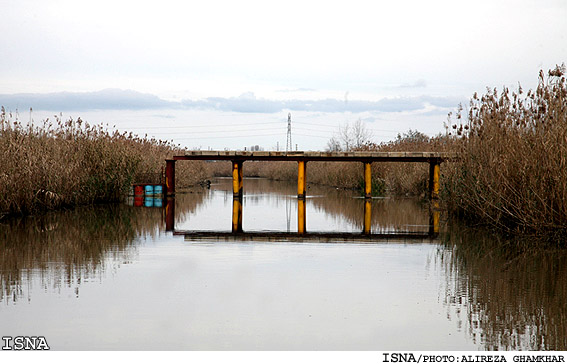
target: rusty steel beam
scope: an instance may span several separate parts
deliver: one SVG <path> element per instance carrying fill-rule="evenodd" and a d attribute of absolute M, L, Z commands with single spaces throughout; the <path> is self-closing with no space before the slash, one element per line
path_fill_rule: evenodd
<path fill-rule="evenodd" d="M 166 188 L 166 196 L 174 196 L 175 194 L 175 160 L 166 160 L 165 182 Z"/>

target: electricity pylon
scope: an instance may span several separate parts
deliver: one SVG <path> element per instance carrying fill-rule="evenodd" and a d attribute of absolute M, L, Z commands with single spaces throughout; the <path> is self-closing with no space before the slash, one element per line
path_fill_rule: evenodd
<path fill-rule="evenodd" d="M 290 151 L 292 151 L 291 131 L 291 113 L 288 113 L 288 119 L 287 134 L 286 153 Z"/>

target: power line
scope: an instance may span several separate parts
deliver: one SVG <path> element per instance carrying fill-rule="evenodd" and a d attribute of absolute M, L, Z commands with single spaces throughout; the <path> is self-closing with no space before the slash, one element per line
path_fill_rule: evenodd
<path fill-rule="evenodd" d="M 149 126 L 145 127 L 139 126 L 114 126 L 121 129 L 141 130 L 158 129 L 169 129 L 200 128 L 223 127 L 227 127 L 234 126 L 232 127 L 249 126 L 258 126 L 280 124 L 280 122 L 276 121 L 274 122 L 246 123 L 230 124 L 200 124 L 194 125 L 194 124 L 178 126 Z M 319 123 L 314 123 L 299 121 L 295 121 L 294 124 L 315 126 L 325 128 L 331 128 L 335 129 L 340 128 L 340 125 L 323 124 Z M 366 127 L 367 130 L 372 131 L 384 132 L 399 133 L 399 130 L 379 129 L 378 128 Z M 288 117 L 290 116 L 288 113 Z"/>
<path fill-rule="evenodd" d="M 303 130 L 319 132 L 324 133 L 330 133 L 334 134 L 334 132 L 330 130 L 313 129 L 302 127 L 298 128 L 295 129 L 297 130 Z"/>
<path fill-rule="evenodd" d="M 321 124 L 304 122 L 300 122 L 296 121 L 295 124 L 308 125 L 322 127 L 327 127 L 325 128 L 331 127 L 336 128 L 340 128 L 340 126 L 338 125 Z M 369 127 L 364 127 L 368 130 L 372 131 L 387 132 L 397 133 L 400 131 L 398 130 L 378 129 L 377 128 Z"/>
<path fill-rule="evenodd" d="M 297 134 L 296 132 L 296 135 L 298 135 L 302 137 L 314 137 L 318 138 L 329 139 L 329 137 L 325 136 L 318 135 L 304 134 Z"/>
<path fill-rule="evenodd" d="M 291 151 L 292 149 L 291 130 L 291 113 L 288 113 L 287 135 L 286 152 Z"/>
<path fill-rule="evenodd" d="M 221 136 L 208 136 L 188 137 L 174 137 L 173 139 L 185 140 L 186 139 L 208 139 L 229 138 L 245 138 L 250 137 L 271 136 L 279 136 L 283 135 L 279 133 L 275 134 L 273 133 L 270 133 L 266 134 L 251 134 L 241 135 Z"/>
<path fill-rule="evenodd" d="M 139 127 L 121 126 L 122 128 L 145 129 L 170 129 L 191 128 L 214 127 L 237 126 L 253 126 L 270 124 L 280 124 L 280 122 L 263 122 L 261 123 L 254 123 L 232 124 L 208 124 L 196 125 L 172 126 L 159 126 Z"/>
<path fill-rule="evenodd" d="M 275 131 L 274 128 L 261 128 L 259 129 L 243 129 L 227 130 L 223 130 L 222 133 L 247 132 L 248 131 L 254 132 L 259 131 Z M 210 131 L 194 131 L 176 132 L 175 134 L 179 135 L 180 134 L 210 134 L 212 133 L 217 134 L 220 132 L 217 130 L 212 130 Z M 160 135 L 169 134 L 171 133 L 165 132 L 158 132 L 156 133 L 151 133 L 152 135 Z M 283 131 L 282 129 L 282 133 L 283 135 Z M 146 134 L 150 134 L 150 133 L 146 133 Z"/>

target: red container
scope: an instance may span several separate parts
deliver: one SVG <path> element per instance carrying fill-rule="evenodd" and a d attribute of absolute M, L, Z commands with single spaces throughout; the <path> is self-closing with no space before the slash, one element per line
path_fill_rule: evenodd
<path fill-rule="evenodd" d="M 144 194 L 144 186 L 142 185 L 135 185 L 134 188 L 134 192 L 135 196 L 143 196 Z"/>

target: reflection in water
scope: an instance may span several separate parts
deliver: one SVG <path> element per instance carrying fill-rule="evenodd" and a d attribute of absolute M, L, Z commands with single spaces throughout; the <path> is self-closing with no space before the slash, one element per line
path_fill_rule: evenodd
<path fill-rule="evenodd" d="M 353 198 L 353 191 L 332 190 L 324 197 L 310 199 L 308 203 L 312 203 L 316 210 L 323 211 L 330 214 L 334 219 L 333 223 L 338 223 L 342 220 L 347 222 L 353 226 L 355 231 L 363 232 L 368 230 L 372 233 L 379 234 L 384 234 L 400 232 L 409 233 L 428 233 L 430 225 L 429 209 L 426 205 L 422 205 L 414 199 L 395 198 L 373 199 L 368 205 L 363 198 Z M 314 188 L 314 193 L 320 192 L 323 197 L 322 191 Z"/>
<path fill-rule="evenodd" d="M 530 251 L 503 241 L 482 230 L 467 231 L 455 224 L 445 227 L 439 210 L 410 199 L 364 199 L 353 196 L 354 192 L 317 187 L 309 187 L 303 208 L 298 208 L 296 184 L 246 179 L 242 202 L 233 198 L 230 178 L 211 185 L 211 190 L 198 190 L 163 201 L 164 207 L 113 205 L 58 212 L 0 224 L 0 320 L 5 336 L 40 330 L 53 348 L 88 349 L 335 349 L 382 350 L 405 349 L 469 350 L 474 349 L 567 350 L 567 253 L 559 250 Z M 189 242 L 171 233 L 173 226 L 213 231 L 223 230 L 234 239 L 213 243 L 198 237 Z M 440 225 L 438 238 L 379 241 L 359 238 L 372 234 L 406 231 L 423 232 Z M 305 244 L 273 242 L 274 233 L 265 229 L 296 234 L 297 241 Z M 329 238 L 334 244 L 319 244 Z"/>
<path fill-rule="evenodd" d="M 238 232 L 242 232 L 242 200 L 239 198 L 233 198 L 233 203 L 232 214 L 233 212 L 232 221 L 232 232 L 234 233 Z"/>
<path fill-rule="evenodd" d="M 304 234 L 306 231 L 306 202 L 304 198 L 300 198 L 297 200 L 298 220 L 298 226 L 297 230 L 298 234 Z"/>
<path fill-rule="evenodd" d="M 347 191 L 317 186 L 310 187 L 305 200 L 297 199 L 294 185 L 287 183 L 279 183 L 263 179 L 247 179 L 244 185 L 244 197 L 232 203 L 231 219 L 233 232 L 264 230 L 283 232 L 295 232 L 299 233 L 329 231 L 379 235 L 394 234 L 414 235 L 435 237 L 439 232 L 440 219 L 438 206 L 430 210 L 427 204 L 423 205 L 418 203 L 413 199 L 395 199 L 385 198 L 369 200 L 357 197 L 353 191 Z M 221 194 L 224 198 L 224 204 L 218 204 L 216 208 L 220 214 L 232 200 L 232 179 L 219 179 L 212 187 L 212 193 Z M 214 227 L 192 224 L 188 226 L 176 225 L 176 230 L 203 230 L 223 232 L 227 230 L 228 221 L 224 223 L 218 214 L 213 216 L 215 221 Z M 270 214 L 263 216 L 262 222 L 254 221 L 254 224 L 250 223 L 250 216 L 262 215 L 262 210 L 270 211 L 275 210 L 285 211 L 285 228 L 277 222 L 273 224 L 274 216 Z M 195 212 L 195 217 L 204 215 L 203 209 Z M 292 229 L 291 221 L 296 220 L 297 230 Z M 274 228 L 274 224 L 282 228 Z M 214 220 L 212 215 L 209 220 Z"/>
<path fill-rule="evenodd" d="M 136 254 L 137 242 L 142 238 L 155 239 L 165 227 L 163 210 L 159 208 L 141 208 L 122 205 L 98 205 L 100 206 L 78 208 L 74 210 L 53 212 L 40 216 L 8 221 L 0 226 L 0 301 L 18 301 L 23 298 L 30 299 L 28 287 L 33 279 L 39 278 L 44 289 L 59 290 L 63 287 L 73 288 L 78 297 L 81 282 L 100 278 L 108 270 L 112 270 L 123 264 L 128 264 Z M 204 194 L 195 194 L 191 196 L 180 196 L 178 201 L 182 215 L 194 208 L 203 200 Z"/>
<path fill-rule="evenodd" d="M 371 200 L 367 199 L 365 199 L 364 206 L 364 224 L 363 233 L 366 234 L 370 234 L 371 232 L 372 216 L 372 205 Z"/>
<path fill-rule="evenodd" d="M 450 231 L 443 234 L 443 244 L 437 249 L 439 268 L 445 276 L 445 287 L 440 294 L 440 300 L 446 305 L 448 318 L 453 321 L 472 338 L 475 343 L 487 350 L 566 350 L 567 344 L 567 252 L 561 250 L 551 251 L 540 250 L 527 252 L 504 241 L 485 231 L 457 230 L 459 225 L 454 225 Z M 430 215 L 425 208 L 411 199 L 374 199 L 370 201 L 353 197 L 351 192 L 317 187 L 311 187 L 308 192 L 307 203 L 335 219 L 349 222 L 355 231 L 376 233 L 398 231 L 421 231 L 429 227 L 429 233 L 435 235 L 439 234 L 440 212 L 438 203 L 433 202 Z M 268 199 L 280 198 L 286 200 L 286 212 L 291 200 L 298 205 L 298 233 L 313 230 L 324 230 L 323 226 L 315 224 L 308 229 L 303 225 L 310 215 L 305 216 L 305 203 L 295 200 L 293 186 L 261 180 L 246 180 L 244 193 L 252 194 L 251 201 L 256 202 L 267 194 Z M 247 236 L 242 235 L 238 239 L 261 240 L 272 240 L 267 236 L 252 233 Z M 214 187 L 218 190 L 231 190 L 221 182 Z M 218 240 L 228 240 L 229 236 L 222 235 Z M 321 241 L 332 236 L 321 235 Z M 310 240 L 318 238 L 314 236 L 304 236 Z M 200 239 L 197 235 L 188 239 Z M 276 233 L 273 240 L 279 240 Z M 337 226 L 338 222 L 329 225 Z"/>
<path fill-rule="evenodd" d="M 30 218 L 14 221 L 1 227 L 0 246 L 2 253 L 0 260 L 1 281 L 0 299 L 17 301 L 28 291 L 24 288 L 34 276 L 41 276 L 42 280 L 41 284 L 46 288 L 51 287 L 55 289 L 64 285 L 75 288 L 78 294 L 78 286 L 82 280 L 94 278 L 104 270 L 110 256 L 112 261 L 128 262 L 135 249 L 128 249 L 133 247 L 133 241 L 139 231 L 130 223 L 124 224 L 125 220 L 133 220 L 128 211 L 118 206 L 107 208 L 96 208 L 47 214 L 38 218 Z M 159 211 L 153 211 L 155 216 L 146 216 L 149 222 L 159 216 Z"/>
<path fill-rule="evenodd" d="M 469 333 L 476 343 L 486 350 L 567 350 L 567 251 L 559 249 L 543 250 L 545 249 L 529 250 L 512 242 L 507 242 L 485 231 L 461 229 L 455 224 L 444 240 L 444 249 L 439 250 L 440 269 L 445 273 L 447 285 L 446 291 L 442 293 L 451 320 L 455 320 Z"/>

